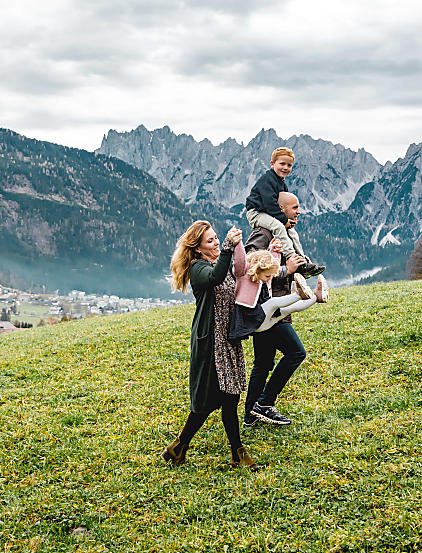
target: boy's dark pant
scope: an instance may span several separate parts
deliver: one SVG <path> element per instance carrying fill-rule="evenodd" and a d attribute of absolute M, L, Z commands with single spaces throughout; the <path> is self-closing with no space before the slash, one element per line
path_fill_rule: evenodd
<path fill-rule="evenodd" d="M 254 358 L 254 364 L 250 377 L 245 405 L 245 412 L 248 416 L 256 400 L 262 406 L 274 405 L 276 398 L 297 368 L 306 357 L 306 352 L 299 337 L 290 323 L 280 323 L 264 332 L 253 334 Z M 275 355 L 277 350 L 281 351 L 284 355 L 276 366 L 267 382 L 268 373 L 274 368 Z"/>

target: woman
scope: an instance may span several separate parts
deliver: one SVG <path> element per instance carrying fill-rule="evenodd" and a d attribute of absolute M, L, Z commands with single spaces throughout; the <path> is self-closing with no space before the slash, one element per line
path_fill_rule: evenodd
<path fill-rule="evenodd" d="M 260 467 L 250 457 L 241 443 L 237 410 L 240 394 L 246 387 L 245 365 L 241 343 L 233 346 L 227 340 L 230 318 L 234 305 L 235 280 L 230 270 L 234 246 L 240 242 L 242 236 L 241 231 L 233 227 L 228 233 L 220 253 L 219 239 L 208 221 L 196 221 L 188 229 L 178 242 L 171 261 L 172 281 L 172 288 L 185 293 L 189 280 L 196 300 L 196 309 L 192 324 L 189 385 L 190 389 L 191 409 L 185 425 L 177 439 L 166 447 L 161 455 L 167 461 L 171 460 L 174 465 L 183 465 L 191 439 L 203 424 L 211 412 L 221 407 L 223 424 L 230 444 L 232 455 L 231 466 L 247 466 L 256 472 Z"/>

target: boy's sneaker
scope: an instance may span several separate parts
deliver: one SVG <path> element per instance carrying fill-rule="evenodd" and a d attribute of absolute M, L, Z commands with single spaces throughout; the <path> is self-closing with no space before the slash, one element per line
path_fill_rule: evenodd
<path fill-rule="evenodd" d="M 326 268 L 326 266 L 319 266 L 311 262 L 309 262 L 303 265 L 302 265 L 295 271 L 303 275 L 305 279 L 311 278 L 311 277 L 320 275 Z"/>
<path fill-rule="evenodd" d="M 243 425 L 243 428 L 248 428 L 253 427 L 257 425 L 259 421 L 259 418 L 256 416 L 250 413 L 249 414 L 245 414 Z"/>
<path fill-rule="evenodd" d="M 287 418 L 280 414 L 278 410 L 273 406 L 262 406 L 256 402 L 251 410 L 251 414 L 255 416 L 262 421 L 270 424 L 285 425 L 291 424 L 291 420 Z"/>
<path fill-rule="evenodd" d="M 296 291 L 302 300 L 310 299 L 313 295 L 313 293 L 311 289 L 306 282 L 304 276 L 298 273 L 294 273 L 294 279 L 296 286 Z"/>

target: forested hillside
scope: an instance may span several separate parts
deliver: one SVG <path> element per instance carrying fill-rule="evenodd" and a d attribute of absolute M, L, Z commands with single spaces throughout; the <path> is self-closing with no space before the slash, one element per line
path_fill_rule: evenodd
<path fill-rule="evenodd" d="M 44 284 L 51 289 L 79 288 L 99 292 L 106 291 L 124 295 L 150 295 L 169 294 L 168 285 L 159 282 L 168 269 L 170 257 L 177 239 L 193 220 L 211 213 L 218 231 L 224 232 L 230 223 L 224 220 L 224 211 L 214 206 L 202 210 L 200 206 L 188 207 L 170 191 L 145 172 L 118 160 L 76 149 L 30 139 L 7 130 L 0 130 L 0 254 L 2 258 L 0 275 L 5 285 L 9 279 L 26 287 Z"/>

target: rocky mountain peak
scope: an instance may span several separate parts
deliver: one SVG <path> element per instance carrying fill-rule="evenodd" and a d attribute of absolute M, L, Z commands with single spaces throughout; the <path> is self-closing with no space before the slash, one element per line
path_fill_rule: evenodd
<path fill-rule="evenodd" d="M 395 163 L 387 162 L 375 178 L 360 189 L 350 209 L 352 218 L 359 218 L 360 226 L 371 232 L 370 239 L 372 245 L 379 245 L 384 247 L 388 244 L 401 244 L 417 238 L 422 231 L 422 144 L 412 144 L 408 149 L 404 158 L 399 158 Z"/>
<path fill-rule="evenodd" d="M 422 152 L 422 143 L 416 144 L 417 143 L 412 143 L 408 148 L 405 157 L 407 158 L 416 154 L 417 155 L 421 156 Z"/>
<path fill-rule="evenodd" d="M 174 134 L 167 126 L 150 132 L 142 125 L 135 130 L 127 133 L 109 132 L 98 152 L 119 158 L 148 172 L 186 201 L 193 202 L 210 198 L 229 208 L 242 209 L 246 198 L 255 182 L 270 166 L 271 153 L 276 148 L 284 145 L 294 150 L 296 159 L 292 173 L 288 179 L 288 188 L 299 196 L 303 211 L 317 214 L 329 211 L 342 211 L 350 205 L 360 187 L 376 175 L 381 166 L 370 154 L 361 149 L 357 152 L 321 139 L 314 140 L 310 135 L 303 134 L 285 139 L 279 137 L 274 129 L 263 129 L 245 146 L 232 139 L 228 139 L 216 147 L 207 138 L 197 143 L 191 136 Z"/>

